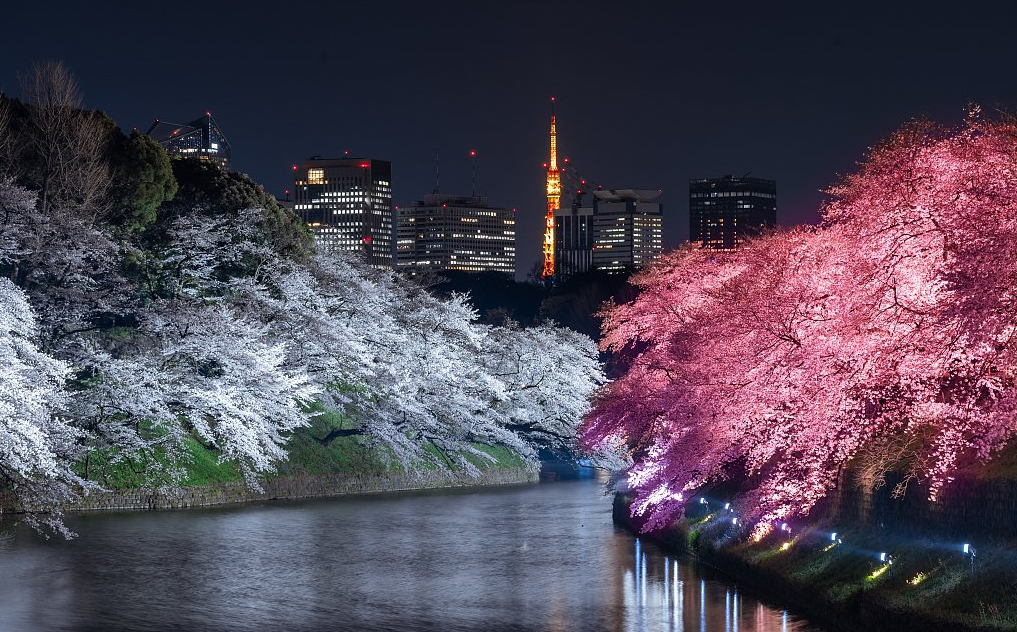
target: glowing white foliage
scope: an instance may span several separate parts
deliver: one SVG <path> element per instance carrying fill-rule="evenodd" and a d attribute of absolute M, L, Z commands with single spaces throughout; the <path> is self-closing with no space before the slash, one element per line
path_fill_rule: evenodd
<path fill-rule="evenodd" d="M 60 413 L 65 403 L 63 384 L 69 370 L 65 364 L 41 352 L 34 343 L 37 337 L 35 317 L 23 292 L 6 279 L 0 279 L 0 479 L 10 490 L 21 507 L 31 512 L 57 510 L 54 503 L 74 497 L 77 486 L 82 482 L 68 468 L 68 459 L 75 455 L 77 434 Z"/>

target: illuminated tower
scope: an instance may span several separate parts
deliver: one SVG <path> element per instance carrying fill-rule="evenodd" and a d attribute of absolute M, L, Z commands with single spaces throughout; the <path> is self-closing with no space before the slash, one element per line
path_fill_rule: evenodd
<path fill-rule="evenodd" d="M 550 136 L 550 159 L 547 165 L 547 177 L 546 181 L 547 197 L 547 210 L 545 218 L 545 230 L 543 244 L 543 260 L 542 279 L 546 282 L 550 282 L 554 275 L 555 270 L 554 255 L 554 241 L 555 211 L 560 208 L 561 186 L 560 174 L 557 165 L 556 138 L 556 124 L 554 110 L 554 103 L 556 98 L 552 96 L 551 101 Z"/>

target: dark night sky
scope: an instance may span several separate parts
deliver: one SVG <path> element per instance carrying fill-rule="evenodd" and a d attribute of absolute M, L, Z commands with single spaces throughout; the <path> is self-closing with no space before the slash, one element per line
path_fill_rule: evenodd
<path fill-rule="evenodd" d="M 146 129 L 155 117 L 183 123 L 210 109 L 233 145 L 234 165 L 280 195 L 288 187 L 289 165 L 309 155 L 374 157 L 392 160 L 395 204 L 406 204 L 434 188 L 434 153 L 441 154 L 442 192 L 470 193 L 469 148 L 478 149 L 478 193 L 519 212 L 519 269 L 525 272 L 539 255 L 549 94 L 558 94 L 559 148 L 585 176 L 610 188 L 659 188 L 665 190 L 665 246 L 675 246 L 687 237 L 687 179 L 749 173 L 778 180 L 778 220 L 782 225 L 817 221 L 822 189 L 851 168 L 870 146 L 910 118 L 923 115 L 949 124 L 961 121 L 968 103 L 1017 106 L 1017 42 L 1013 35 L 1017 4 L 1009 1 L 958 2 L 810 3 L 668 3 L 497 3 L 478 0 L 472 3 L 329 2 L 229 3 L 25 2 L 3 6 L 0 46 L 0 89 L 18 95 L 16 73 L 38 60 L 63 59 L 79 79 L 88 106 L 105 110 L 125 129 Z"/>

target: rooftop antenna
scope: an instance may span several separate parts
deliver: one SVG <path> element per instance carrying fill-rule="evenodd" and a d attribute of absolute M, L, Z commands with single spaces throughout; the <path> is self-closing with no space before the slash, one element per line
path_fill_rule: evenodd
<path fill-rule="evenodd" d="M 433 192 L 435 194 L 440 194 L 440 170 L 439 153 L 436 152 L 435 157 L 435 173 L 436 175 L 435 188 Z"/>
<path fill-rule="evenodd" d="M 476 198 L 476 159 L 477 153 L 475 149 L 471 149 L 470 153 L 472 164 L 472 185 L 471 196 Z"/>

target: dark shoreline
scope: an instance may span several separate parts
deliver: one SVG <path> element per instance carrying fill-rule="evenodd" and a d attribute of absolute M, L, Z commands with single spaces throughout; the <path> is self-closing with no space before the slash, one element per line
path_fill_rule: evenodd
<path fill-rule="evenodd" d="M 666 530 L 650 534 L 640 534 L 638 525 L 629 514 L 629 499 L 625 493 L 615 493 L 612 513 L 615 524 L 668 550 L 687 555 L 745 585 L 778 603 L 786 604 L 802 615 L 833 632 L 994 632 L 1005 629 L 995 626 L 970 625 L 931 617 L 923 612 L 890 608 L 875 598 L 867 598 L 864 592 L 845 602 L 834 602 L 817 590 L 810 590 L 809 585 L 796 582 L 785 576 L 751 562 L 728 548 L 714 547 L 700 539 L 694 546 L 690 545 L 687 527 L 681 522 Z"/>

